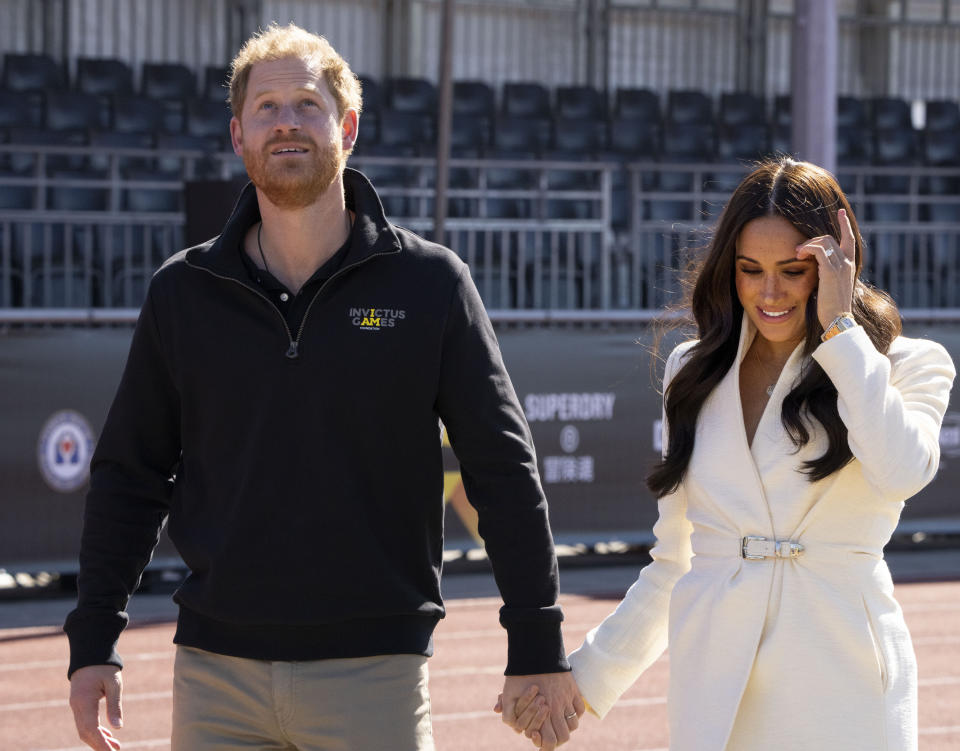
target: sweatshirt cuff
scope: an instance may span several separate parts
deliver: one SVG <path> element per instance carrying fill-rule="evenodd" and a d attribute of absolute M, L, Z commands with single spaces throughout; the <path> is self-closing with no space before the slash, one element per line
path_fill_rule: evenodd
<path fill-rule="evenodd" d="M 566 658 L 561 631 L 560 620 L 505 622 L 502 616 L 501 621 L 508 633 L 508 657 L 505 675 L 531 675 L 570 671 L 570 666 Z"/>
<path fill-rule="evenodd" d="M 125 613 L 111 613 L 107 615 L 78 615 L 75 610 L 68 616 L 63 628 L 67 635 L 70 648 L 70 660 L 68 670 L 68 679 L 80 668 L 92 665 L 113 665 L 122 669 L 123 663 L 117 651 L 117 645 L 120 633 L 127 624 L 128 619 Z"/>

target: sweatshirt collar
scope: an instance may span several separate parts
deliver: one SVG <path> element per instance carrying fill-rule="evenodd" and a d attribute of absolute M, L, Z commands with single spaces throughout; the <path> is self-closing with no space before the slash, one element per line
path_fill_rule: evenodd
<path fill-rule="evenodd" d="M 371 183 L 361 172 L 345 167 L 343 177 L 346 206 L 355 213 L 351 247 L 343 261 L 343 267 L 361 262 L 370 256 L 400 252 L 401 248 L 398 236 L 386 218 L 379 198 Z M 242 280 L 247 276 L 239 254 L 246 231 L 261 218 L 255 186 L 249 181 L 241 192 L 221 234 L 212 240 L 188 250 L 186 257 L 188 264 Z"/>

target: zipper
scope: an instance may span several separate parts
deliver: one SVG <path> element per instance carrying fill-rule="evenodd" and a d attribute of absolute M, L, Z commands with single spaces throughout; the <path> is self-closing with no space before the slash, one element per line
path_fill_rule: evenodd
<path fill-rule="evenodd" d="M 307 319 L 317 299 L 328 284 L 351 269 L 355 268 L 378 256 L 391 255 L 394 251 L 372 254 L 361 260 L 340 269 L 325 281 L 314 294 L 307 306 L 295 339 L 284 315 L 268 297 L 257 289 L 233 277 L 223 275 L 204 267 L 195 265 L 185 259 L 186 264 L 191 267 L 208 273 L 217 278 L 235 283 L 264 300 L 271 309 L 275 311 L 280 318 L 288 338 L 289 345 L 285 353 L 286 358 L 293 360 L 299 358 L 299 345 Z"/>

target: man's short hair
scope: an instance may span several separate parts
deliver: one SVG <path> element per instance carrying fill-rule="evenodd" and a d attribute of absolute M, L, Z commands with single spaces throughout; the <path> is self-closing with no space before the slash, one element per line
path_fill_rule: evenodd
<path fill-rule="evenodd" d="M 233 113 L 239 120 L 244 102 L 251 69 L 256 63 L 291 58 L 299 58 L 322 72 L 337 105 L 339 119 L 342 119 L 347 109 L 353 108 L 359 113 L 362 108 L 362 94 L 360 82 L 347 63 L 334 49 L 324 37 L 307 31 L 291 23 L 282 27 L 274 23 L 257 33 L 246 41 L 232 62 L 229 86 L 229 102 Z"/>

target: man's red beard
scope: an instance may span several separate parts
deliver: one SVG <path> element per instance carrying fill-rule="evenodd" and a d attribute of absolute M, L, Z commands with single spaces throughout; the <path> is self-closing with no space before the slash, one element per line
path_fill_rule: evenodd
<path fill-rule="evenodd" d="M 311 140 L 303 137 L 292 138 L 286 137 L 269 142 L 261 152 L 252 153 L 244 151 L 243 159 L 249 178 L 271 203 L 279 208 L 290 209 L 303 208 L 313 203 L 336 180 L 343 167 L 343 154 L 339 144 L 331 142 L 324 150 Z M 310 150 L 305 156 L 286 158 L 273 156 L 271 152 L 281 145 L 300 145 Z"/>

